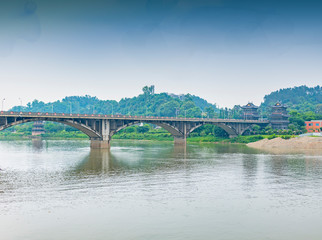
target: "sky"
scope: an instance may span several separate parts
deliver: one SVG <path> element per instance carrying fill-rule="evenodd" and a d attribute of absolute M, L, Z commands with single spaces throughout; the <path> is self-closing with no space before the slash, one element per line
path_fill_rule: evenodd
<path fill-rule="evenodd" d="M 303 1 L 291 0 L 163 0 L 57 0 L 53 1 L 41 0 L 0 0 L 0 99 L 5 110 L 15 105 L 24 105 L 35 99 L 48 102 L 75 95 L 92 95 L 104 100 L 109 99 L 118 100 L 122 98 L 137 96 L 145 85 L 154 85 L 157 93 L 164 92 L 196 95 L 222 107 L 232 107 L 239 104 L 243 105 L 250 101 L 258 105 L 263 101 L 263 96 L 277 89 L 303 85 L 311 86 L 322 85 L 322 1 L 310 0 Z"/>

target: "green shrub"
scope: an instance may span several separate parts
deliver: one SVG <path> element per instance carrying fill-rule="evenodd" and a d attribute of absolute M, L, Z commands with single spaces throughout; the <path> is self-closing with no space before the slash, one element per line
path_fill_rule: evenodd
<path fill-rule="evenodd" d="M 273 139 L 277 137 L 276 134 L 273 134 L 269 136 L 268 137 L 269 140 Z"/>

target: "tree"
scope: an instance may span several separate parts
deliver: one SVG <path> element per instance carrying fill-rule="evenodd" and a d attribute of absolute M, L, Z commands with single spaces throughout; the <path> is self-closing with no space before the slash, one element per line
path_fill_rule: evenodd
<path fill-rule="evenodd" d="M 185 101 L 181 106 L 181 111 L 184 112 L 186 110 L 188 110 L 195 107 L 195 104 L 191 101 Z"/>
<path fill-rule="evenodd" d="M 153 85 L 152 84 L 149 88 L 149 93 L 153 95 L 155 91 L 155 86 Z"/>
<path fill-rule="evenodd" d="M 197 117 L 199 117 L 197 118 L 201 117 L 201 113 L 202 113 L 200 109 L 201 108 L 195 107 L 188 109 L 187 112 L 187 117 L 192 117 L 190 118 Z"/>
<path fill-rule="evenodd" d="M 242 119 L 243 117 L 243 111 L 240 105 L 235 105 L 231 111 L 232 113 L 232 118 L 237 119 Z"/>
<path fill-rule="evenodd" d="M 133 126 L 131 126 L 126 128 L 125 127 L 124 132 L 128 133 L 132 133 L 136 131 L 136 128 Z"/>
<path fill-rule="evenodd" d="M 176 109 L 179 108 L 179 103 L 177 101 L 173 100 L 169 102 L 167 102 L 165 103 L 160 106 L 160 115 L 163 116 L 173 117 L 176 116 Z"/>
<path fill-rule="evenodd" d="M 140 133 L 144 133 L 148 132 L 150 128 L 149 129 L 149 125 L 145 124 L 145 125 L 137 127 L 137 132 Z"/>
<path fill-rule="evenodd" d="M 145 96 L 152 95 L 153 95 L 155 90 L 155 86 L 153 85 L 149 86 L 144 86 L 142 89 L 143 92 Z"/>
<path fill-rule="evenodd" d="M 142 89 L 142 90 L 144 94 L 144 95 L 148 95 L 149 91 L 149 87 L 148 86 L 144 86 Z"/>
<path fill-rule="evenodd" d="M 216 117 L 215 116 L 215 112 L 213 108 L 211 107 L 207 107 L 206 106 L 205 111 L 207 115 L 207 117 L 212 118 Z"/>
<path fill-rule="evenodd" d="M 253 126 L 252 124 L 252 131 L 254 134 L 258 134 L 260 131 L 261 127 L 258 125 L 254 124 Z"/>
<path fill-rule="evenodd" d="M 316 112 L 318 114 L 322 114 L 322 104 L 320 104 L 316 105 L 315 113 Z"/>
<path fill-rule="evenodd" d="M 289 128 L 291 131 L 295 131 L 299 128 L 297 126 L 293 124 L 289 124 L 288 126 L 288 130 Z"/>

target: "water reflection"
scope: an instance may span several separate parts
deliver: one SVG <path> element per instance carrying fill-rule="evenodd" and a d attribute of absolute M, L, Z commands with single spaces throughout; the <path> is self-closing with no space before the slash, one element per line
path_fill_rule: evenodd
<path fill-rule="evenodd" d="M 286 160 L 284 155 L 271 155 L 270 157 L 270 161 L 266 162 L 267 171 L 268 171 L 277 176 L 282 177 L 282 176 L 297 177 L 301 176 L 306 175 L 306 162 L 304 156 L 295 155 L 293 156 L 289 156 Z"/>
<path fill-rule="evenodd" d="M 249 186 L 252 186 L 254 182 L 254 181 L 257 177 L 258 167 L 258 163 L 259 159 L 255 156 L 257 155 L 243 155 L 242 157 L 243 175 L 247 182 L 248 187 Z"/>
<path fill-rule="evenodd" d="M 111 170 L 112 160 L 111 154 L 110 150 L 106 149 L 103 150 L 99 149 L 92 149 L 89 154 L 89 155 L 84 158 L 76 168 L 76 171 L 82 172 L 86 171 L 95 172 L 107 171 Z"/>
<path fill-rule="evenodd" d="M 78 173 L 82 172 L 90 174 L 97 173 L 106 173 L 135 172 L 142 172 L 161 171 L 165 170 L 191 167 L 200 163 L 207 164 L 225 165 L 225 162 L 214 162 L 213 159 L 222 156 L 227 156 L 229 159 L 230 154 L 241 154 L 245 156 L 243 162 L 246 173 L 250 176 L 255 174 L 257 167 L 257 160 L 256 155 L 259 151 L 240 145 L 236 145 L 226 144 L 222 145 L 206 144 L 193 144 L 185 146 L 178 145 L 174 145 L 171 143 L 164 143 L 136 142 L 130 143 L 128 142 L 116 141 L 111 149 L 105 150 L 95 149 L 91 149 L 86 157 L 84 157 L 74 169 Z"/>
<path fill-rule="evenodd" d="M 289 154 L 295 155 L 299 155 L 297 154 L 316 156 L 321 156 L 322 154 L 322 147 L 321 145 L 321 149 L 307 149 L 289 148 L 272 148 L 259 150 L 257 150 L 268 154 L 283 155 L 291 155 Z M 256 148 L 251 148 L 254 149 Z"/>
<path fill-rule="evenodd" d="M 174 145 L 173 147 L 172 156 L 173 158 L 186 159 L 187 157 L 187 145 Z"/>
<path fill-rule="evenodd" d="M 121 146 L 113 147 L 112 150 L 108 149 L 91 149 L 88 155 L 76 166 L 75 171 L 80 172 L 87 172 L 91 174 L 95 172 L 99 173 L 129 171 L 150 171 L 153 169 L 157 169 L 175 167 L 182 163 L 186 157 L 186 147 L 167 144 L 157 147 L 148 146 L 144 144 L 142 145 L 139 144 L 134 147 L 123 147 L 121 143 Z M 163 159 L 159 159 L 161 155 Z"/>
<path fill-rule="evenodd" d="M 44 147 L 44 142 L 41 137 L 37 137 L 39 138 L 33 138 L 32 141 L 32 146 L 33 150 L 38 151 L 42 151 Z"/>
<path fill-rule="evenodd" d="M 194 148 L 196 152 L 201 152 L 205 151 L 209 153 L 224 154 L 229 153 L 248 154 L 254 154 L 263 153 L 263 151 L 256 149 L 247 147 L 247 146 L 240 144 L 218 144 L 208 143 L 205 143 L 201 144 L 194 144 L 188 145 L 189 150 Z"/>

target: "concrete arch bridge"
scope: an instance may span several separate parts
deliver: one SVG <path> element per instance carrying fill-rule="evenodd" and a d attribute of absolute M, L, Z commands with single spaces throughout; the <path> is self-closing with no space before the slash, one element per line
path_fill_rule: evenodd
<path fill-rule="evenodd" d="M 8 112 L 2 111 L 0 114 L 0 131 L 19 124 L 36 121 L 49 121 L 61 123 L 75 128 L 88 135 L 91 141 L 91 148 L 108 148 L 110 145 L 111 137 L 120 130 L 132 125 L 142 123 L 150 123 L 162 127 L 172 134 L 175 144 L 186 144 L 186 138 L 196 129 L 206 124 L 212 124 L 221 128 L 227 132 L 230 138 L 236 137 L 243 134 L 247 130 L 254 124 L 264 127 L 268 125 L 270 121 L 252 120 L 224 119 L 196 118 L 183 118 L 165 117 L 143 116 L 106 115 L 98 114 L 77 114 L 29 112 Z"/>

